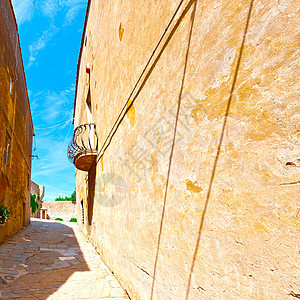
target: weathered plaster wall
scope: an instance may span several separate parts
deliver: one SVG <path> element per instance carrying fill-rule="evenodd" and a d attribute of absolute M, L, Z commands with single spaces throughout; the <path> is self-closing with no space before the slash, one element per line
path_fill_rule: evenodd
<path fill-rule="evenodd" d="M 15 233 L 30 222 L 30 190 L 31 162 L 32 138 L 33 130 L 27 92 L 17 28 L 10 1 L 4 0 L 0 2 L 0 204 L 6 205 L 11 213 L 11 219 L 4 227 L 0 227 L 0 244 L 9 236 Z M 11 147 L 9 163 L 7 166 L 4 161 L 4 151 L 6 140 L 6 132 L 11 138 Z"/>
<path fill-rule="evenodd" d="M 180 1 L 123 1 L 116 3 L 104 1 L 91 1 L 79 69 L 75 116 L 75 126 L 87 122 L 85 103 L 89 88 L 92 102 L 93 121 L 97 126 L 100 147 L 104 142 L 128 97 L 134 102 L 96 167 L 95 182 L 91 173 L 76 171 L 77 193 L 77 219 L 81 219 L 83 201 L 85 223 L 82 228 L 98 248 L 104 259 L 133 299 L 170 299 L 293 299 L 292 293 L 299 293 L 299 229 L 300 207 L 299 168 L 300 164 L 299 143 L 299 15 L 295 1 L 275 1 L 265 0 L 245 1 L 224 0 L 200 1 L 184 1 L 179 9 L 133 94 L 129 95 Z M 178 99 L 182 99 L 178 116 L 176 140 L 172 149 L 177 112 Z M 85 73 L 85 63 L 91 63 L 92 68 L 90 76 Z"/>
<path fill-rule="evenodd" d="M 76 216 L 76 204 L 71 201 L 44 201 L 42 207 L 47 209 L 47 215 L 50 219 L 61 218 L 65 221 L 69 222 L 71 218 L 75 218 Z"/>

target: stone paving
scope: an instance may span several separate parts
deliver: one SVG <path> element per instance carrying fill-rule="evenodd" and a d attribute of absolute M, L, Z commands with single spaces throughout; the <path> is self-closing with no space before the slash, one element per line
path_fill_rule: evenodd
<path fill-rule="evenodd" d="M 93 247 L 78 229 L 76 224 L 32 219 L 31 223 L 28 227 L 23 229 L 0 246 L 0 299 L 55 299 L 59 300 L 80 299 L 112 299 L 117 300 L 129 298 L 113 275 L 101 259 Z"/>

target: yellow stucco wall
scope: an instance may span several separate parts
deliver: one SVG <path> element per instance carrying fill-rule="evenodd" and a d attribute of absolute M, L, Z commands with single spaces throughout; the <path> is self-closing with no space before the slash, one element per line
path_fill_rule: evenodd
<path fill-rule="evenodd" d="M 11 214 L 10 221 L 6 223 L 4 227 L 0 227 L 0 244 L 9 236 L 17 232 L 24 226 L 28 225 L 30 221 L 30 188 L 31 162 L 32 138 L 33 132 L 30 109 L 28 99 L 25 79 L 17 29 L 11 6 L 10 1 L 1 1 L 0 6 L 0 111 L 0 204 L 7 206 Z M 11 138 L 11 147 L 9 163 L 4 163 L 4 152 L 7 132 Z"/>
<path fill-rule="evenodd" d="M 244 1 L 183 1 L 148 65 L 147 61 L 181 1 L 121 1 L 116 2 L 91 1 L 79 69 L 75 114 L 75 126 L 87 122 L 85 101 L 89 90 L 91 95 L 93 120 L 97 127 L 100 149 L 145 66 L 145 70 L 127 105 L 129 109 L 96 167 L 95 188 L 87 172 L 76 171 L 78 221 L 81 213 L 80 200 L 84 202 L 86 220 L 83 229 L 97 247 L 105 261 L 133 299 L 221 299 L 274 299 L 293 298 L 292 293 L 299 293 L 299 221 L 300 215 L 299 188 L 299 37 L 296 32 L 300 30 L 296 1 L 274 1 L 266 0 Z M 91 63 L 91 74 L 87 75 L 84 68 L 87 63 Z M 173 146 L 174 127 L 177 122 L 176 138 Z M 176 120 L 179 98 L 180 110 Z"/>

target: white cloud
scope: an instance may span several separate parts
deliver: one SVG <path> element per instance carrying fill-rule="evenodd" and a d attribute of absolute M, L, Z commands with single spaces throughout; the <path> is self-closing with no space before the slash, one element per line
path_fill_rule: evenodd
<path fill-rule="evenodd" d="M 54 25 L 52 23 L 48 30 L 43 31 L 42 35 L 31 45 L 29 47 L 30 56 L 29 57 L 29 63 L 27 67 L 29 67 L 35 62 L 39 51 L 46 47 L 46 43 L 50 40 L 52 36 L 58 32 L 58 28 Z"/>
<path fill-rule="evenodd" d="M 75 184 L 74 177 L 74 166 L 67 160 L 67 145 L 73 134 L 72 115 L 74 92 L 74 83 L 63 90 L 53 91 L 43 91 L 33 94 L 31 98 L 33 119 L 34 118 L 37 149 L 37 153 L 40 159 L 38 160 L 33 160 L 33 180 L 45 186 L 45 196 L 44 200 L 53 200 L 59 196 L 70 196 L 74 189 Z"/>
<path fill-rule="evenodd" d="M 63 26 L 66 26 L 71 24 L 73 19 L 75 19 L 77 15 L 80 10 L 81 9 L 85 7 L 85 4 L 81 3 L 79 3 L 68 9 L 68 10 L 66 14 L 64 24 Z"/>
<path fill-rule="evenodd" d="M 72 83 L 67 89 L 59 91 L 45 91 L 37 93 L 31 97 L 31 108 L 33 113 L 34 119 L 36 119 L 43 122 L 43 125 L 39 124 L 37 127 L 45 128 L 49 127 L 49 131 L 57 130 L 57 128 L 52 126 L 59 124 L 65 124 L 61 127 L 69 126 L 67 122 L 71 120 L 73 115 L 74 86 Z"/>
<path fill-rule="evenodd" d="M 87 0 L 26 0 L 12 0 L 12 2 L 17 21 L 19 26 L 27 21 L 31 20 L 33 16 L 35 11 L 40 11 L 43 15 L 52 19 L 56 16 L 58 12 L 62 10 L 66 11 L 65 18 L 63 25 L 64 26 L 70 25 L 71 23 L 76 17 L 78 13 L 81 9 L 86 7 Z"/>
<path fill-rule="evenodd" d="M 27 21 L 30 21 L 34 13 L 34 11 L 33 0 L 12 0 L 12 3 L 14 10 L 16 16 L 17 22 L 19 26 Z"/>
<path fill-rule="evenodd" d="M 66 196 L 70 196 L 74 189 L 75 184 L 74 179 L 74 168 L 67 158 L 67 152 L 66 145 L 64 145 L 62 141 L 57 140 L 56 135 L 48 135 L 43 137 L 38 137 L 37 141 L 38 147 L 38 153 L 42 153 L 41 159 L 33 161 L 35 171 L 33 173 L 33 179 L 40 184 L 45 185 L 45 196 L 44 200 L 53 200 L 59 196 L 65 197 Z"/>
<path fill-rule="evenodd" d="M 70 25 L 73 20 L 74 19 L 75 19 L 80 9 L 85 8 L 86 6 L 86 0 L 40 0 L 39 6 L 41 10 L 42 13 L 46 16 L 50 18 L 54 18 L 57 14 L 59 11 L 64 10 L 66 11 L 65 19 L 63 25 L 64 26 Z"/>
<path fill-rule="evenodd" d="M 59 1 L 57 0 L 47 0 L 45 1 L 44 1 L 40 4 L 41 10 L 44 15 L 49 17 L 52 18 L 55 16 L 59 8 Z"/>

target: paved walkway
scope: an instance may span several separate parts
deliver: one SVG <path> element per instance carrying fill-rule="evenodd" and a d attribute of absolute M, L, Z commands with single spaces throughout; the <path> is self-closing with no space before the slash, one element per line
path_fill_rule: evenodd
<path fill-rule="evenodd" d="M 0 246 L 0 299 L 40 299 L 55 299 L 59 300 L 80 299 L 115 299 L 129 299 L 123 289 L 96 252 L 94 248 L 86 239 L 74 223 L 66 223 L 33 219 L 31 224 L 12 237 L 6 242 Z"/>

